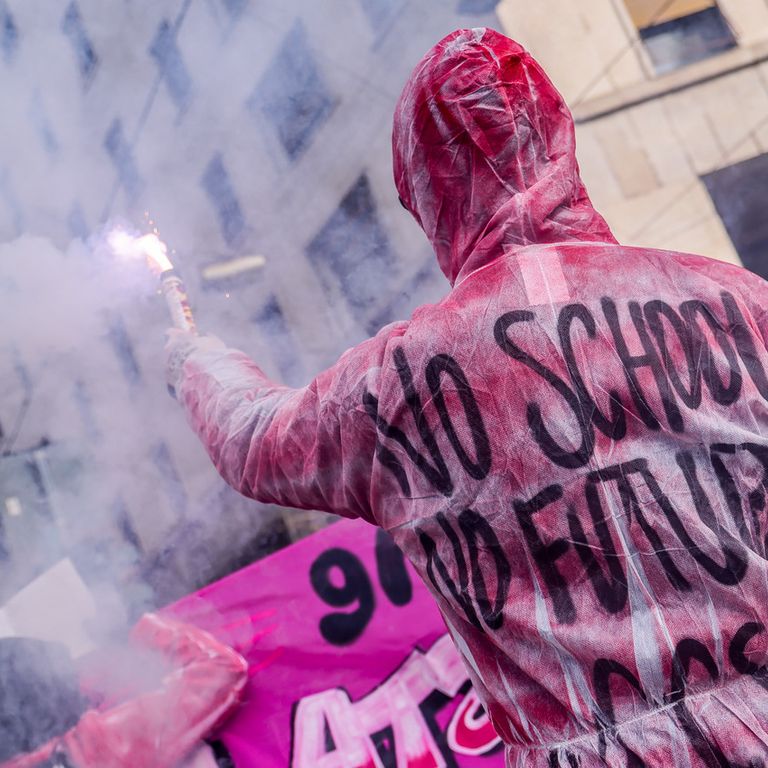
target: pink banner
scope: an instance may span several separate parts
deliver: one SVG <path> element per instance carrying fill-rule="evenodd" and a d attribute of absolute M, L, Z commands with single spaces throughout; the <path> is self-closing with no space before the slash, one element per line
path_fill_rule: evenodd
<path fill-rule="evenodd" d="M 241 708 L 218 735 L 238 768 L 502 768 L 503 758 L 499 740 L 470 687 L 467 675 L 431 596 L 387 535 L 364 523 L 345 520 L 181 600 L 168 611 L 207 630 L 244 653 L 250 664 L 250 679 Z"/>

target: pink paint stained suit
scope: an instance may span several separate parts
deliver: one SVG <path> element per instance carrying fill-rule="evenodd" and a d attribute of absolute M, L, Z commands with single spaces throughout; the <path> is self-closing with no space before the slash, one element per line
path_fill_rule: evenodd
<path fill-rule="evenodd" d="M 423 307 L 348 352 L 304 389 L 291 389 L 272 382 L 243 353 L 193 341 L 176 386 L 189 418 L 224 478 L 245 495 L 267 502 L 361 517 L 389 531 L 431 589 L 506 749 L 508 765 L 529 768 L 560 766 L 763 766 L 768 752 L 768 586 L 766 488 L 768 474 L 767 284 L 746 270 L 699 256 L 619 245 L 590 202 L 578 172 L 572 118 L 562 98 L 528 52 L 491 29 L 456 31 L 437 44 L 418 64 L 396 107 L 393 141 L 395 180 L 400 196 L 428 236 L 453 290 L 439 304 Z"/>
<path fill-rule="evenodd" d="M 69 768 L 193 768 L 199 764 L 193 761 L 204 757 L 199 740 L 209 735 L 236 709 L 247 680 L 248 663 L 234 650 L 199 628 L 148 612 L 144 615 L 132 630 L 130 639 L 135 646 L 153 650 L 168 664 L 165 674 L 152 690 L 139 690 L 126 700 L 87 710 L 70 730 L 27 754 L 19 755 L 1 764 L 0 768 L 48 768 L 65 764 Z M 20 711 L 19 719 L 29 718 L 33 708 L 28 706 L 29 711 Z M 110 674 L 104 667 L 99 670 L 101 678 Z M 141 669 L 135 669 L 132 676 L 142 678 Z M 121 664 L 121 659 L 112 659 L 112 664 Z M 59 696 L 59 703 L 67 701 L 64 696 Z"/>

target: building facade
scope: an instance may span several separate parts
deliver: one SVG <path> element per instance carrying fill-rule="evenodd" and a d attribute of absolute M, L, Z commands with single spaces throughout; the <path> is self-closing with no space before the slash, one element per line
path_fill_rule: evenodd
<path fill-rule="evenodd" d="M 399 204 L 391 176 L 390 130 L 395 101 L 413 65 L 432 44 L 456 27 L 497 26 L 537 55 L 574 110 L 580 163 L 593 200 L 622 242 L 695 252 L 743 264 L 768 276 L 761 199 L 768 177 L 768 7 L 763 0 L 501 0 L 301 0 L 290 4 L 267 0 L 57 0 L 44 4 L 0 0 L 0 93 L 4 94 L 0 149 L 0 298 L 6 311 L 0 332 L 0 442 L 0 602 L 60 556 L 70 556 L 104 602 L 132 613 L 176 597 L 316 527 L 325 517 L 270 509 L 242 499 L 221 483 L 164 388 L 161 333 L 167 323 L 165 307 L 151 289 L 115 300 L 125 275 L 98 255 L 101 227 L 115 219 L 142 231 L 157 225 L 186 280 L 200 327 L 249 352 L 270 375 L 297 386 L 380 326 L 442 296 L 448 288 L 424 235 Z M 99 264 L 97 280 L 84 266 L 93 253 Z"/>
<path fill-rule="evenodd" d="M 169 321 L 161 299 L 145 288 L 134 300 L 112 300 L 125 276 L 100 255 L 100 228 L 114 219 L 142 231 L 157 226 L 187 283 L 200 327 L 249 352 L 270 375 L 298 386 L 384 322 L 409 315 L 415 305 L 439 297 L 448 289 L 423 234 L 399 204 L 392 180 L 390 140 L 393 106 L 410 71 L 429 46 L 457 27 L 496 25 L 490 0 L 350 0 L 279 2 L 272 0 L 55 0 L 45 4 L 0 0 L 0 93 L 4 94 L 0 132 L 0 296 L 6 308 L 0 343 L 5 376 L 0 391 L 0 540 L 1 602 L 58 556 L 71 556 L 91 588 L 133 612 L 178 596 L 325 522 L 325 516 L 277 511 L 246 501 L 224 487 L 164 389 L 161 334 Z M 83 266 L 93 253 L 99 264 L 97 280 Z M 263 268 L 237 271 L 237 265 L 264 260 Z M 85 276 L 73 279 L 74 263 Z"/>
<path fill-rule="evenodd" d="M 577 122 L 578 157 L 591 198 L 621 242 L 697 253 L 737 263 L 768 277 L 768 233 L 762 212 L 768 174 L 768 6 L 763 0 L 551 0 L 535 5 L 503 0 L 497 8 L 502 29 L 528 47 L 546 68 L 572 108 Z"/>

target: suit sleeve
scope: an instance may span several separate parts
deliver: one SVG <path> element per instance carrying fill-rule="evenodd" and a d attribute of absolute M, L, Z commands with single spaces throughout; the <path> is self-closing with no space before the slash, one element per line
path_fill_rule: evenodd
<path fill-rule="evenodd" d="M 229 349 L 193 351 L 184 363 L 176 392 L 189 420 L 223 478 L 238 491 L 261 502 L 329 512 L 348 517 L 361 517 L 372 522 L 371 501 L 371 474 L 376 444 L 375 424 L 365 409 L 363 397 L 366 390 L 375 390 L 388 343 L 405 332 L 407 323 L 395 323 L 381 330 L 377 336 L 347 351 L 332 368 L 328 369 L 303 388 L 289 388 L 271 381 L 244 353 Z"/>
<path fill-rule="evenodd" d="M 202 738 L 210 734 L 237 705 L 247 680 L 247 663 L 238 653 L 198 628 L 153 614 L 147 614 L 137 624 L 131 635 L 132 642 L 159 651 L 172 667 L 158 688 L 105 711 L 89 711 L 62 740 L 61 748 L 74 765 L 92 768 L 163 768 L 174 765 L 192 750 Z"/>

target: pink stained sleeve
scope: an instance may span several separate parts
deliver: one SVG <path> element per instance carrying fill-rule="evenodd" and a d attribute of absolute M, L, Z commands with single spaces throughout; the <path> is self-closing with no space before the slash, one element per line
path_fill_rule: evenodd
<path fill-rule="evenodd" d="M 372 522 L 370 479 L 376 446 L 375 425 L 364 408 L 363 392 L 377 390 L 379 373 L 389 340 L 404 333 L 408 323 L 396 323 L 383 328 L 376 336 L 345 352 L 334 366 L 317 376 L 308 386 L 296 390 L 271 381 L 244 353 L 230 349 L 194 351 L 186 360 L 176 392 L 190 422 L 223 478 L 239 492 L 258 501 L 305 509 L 314 509 L 349 517 L 361 517 Z"/>
<path fill-rule="evenodd" d="M 210 734 L 236 706 L 247 680 L 247 662 L 235 651 L 196 627 L 153 614 L 146 614 L 135 627 L 131 636 L 132 642 L 160 651 L 172 666 L 158 688 L 105 711 L 89 711 L 62 740 L 61 745 L 71 762 L 84 768 L 166 768 L 174 765 L 191 751 L 201 739 Z"/>

